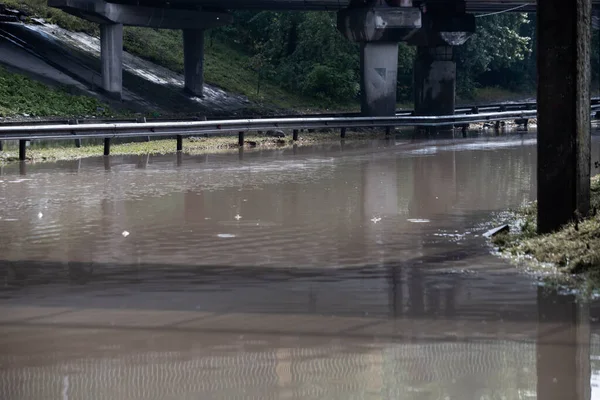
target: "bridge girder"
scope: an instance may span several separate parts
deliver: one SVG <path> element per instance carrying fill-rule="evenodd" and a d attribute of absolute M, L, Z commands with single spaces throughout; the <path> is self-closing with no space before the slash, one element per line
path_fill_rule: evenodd
<path fill-rule="evenodd" d="M 199 7 L 210 7 L 232 9 L 295 10 L 303 11 L 316 10 L 336 11 L 347 7 L 352 4 L 355 0 L 171 0 L 167 3 L 172 7 L 194 8 Z M 466 0 L 466 12 L 475 13 L 500 12 L 510 10 L 517 12 L 534 12 L 536 8 L 536 0 Z M 156 7 L 165 5 L 166 0 L 112 0 L 113 3 L 131 4 Z M 415 6 L 428 6 L 443 7 L 449 4 L 452 0 L 412 0 Z M 593 6 L 600 9 L 600 0 L 593 0 Z"/>

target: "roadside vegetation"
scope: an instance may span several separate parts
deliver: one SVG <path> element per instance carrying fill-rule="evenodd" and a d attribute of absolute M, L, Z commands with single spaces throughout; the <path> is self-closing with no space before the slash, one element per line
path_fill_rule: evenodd
<path fill-rule="evenodd" d="M 72 94 L 69 87 L 51 87 L 20 74 L 11 72 L 0 66 L 0 117 L 24 116 L 29 117 L 43 117 L 60 115 L 65 117 L 88 116 L 92 115 L 109 117 L 118 114 L 109 106 L 90 96 Z"/>
<path fill-rule="evenodd" d="M 74 147 L 71 140 L 65 140 L 55 144 L 41 146 L 35 143 L 27 149 L 27 160 L 31 162 L 44 162 L 72 160 L 103 155 L 103 145 L 100 140 L 83 140 L 83 146 L 79 148 Z M 252 133 L 246 134 L 244 148 L 250 151 L 253 149 L 288 148 L 307 145 L 333 143 L 339 146 L 339 132 L 323 130 L 315 132 L 301 132 L 298 142 L 293 142 L 290 134 L 283 138 L 275 138 L 264 134 Z M 239 150 L 237 135 L 224 136 L 192 137 L 183 139 L 183 153 L 193 155 L 210 153 L 235 152 Z M 158 139 L 147 142 L 132 142 L 115 144 L 111 145 L 111 155 L 162 155 L 175 153 L 176 143 L 174 139 Z M 379 128 L 357 132 L 348 132 L 348 139 L 353 141 L 370 140 L 382 137 L 382 132 Z M 5 146 L 4 152 L 0 152 L 0 165 L 19 161 L 18 156 L 18 147 L 15 142 Z"/>
<path fill-rule="evenodd" d="M 582 221 L 571 223 L 559 231 L 551 234 L 541 235 L 537 234 L 537 207 L 536 203 L 529 204 L 512 213 L 511 232 L 500 234 L 494 237 L 492 241 L 502 255 L 518 260 L 524 261 L 535 269 L 543 270 L 554 269 L 563 274 L 567 275 L 580 274 L 592 278 L 587 282 L 592 282 L 596 289 L 600 287 L 600 174 L 591 179 L 591 216 Z"/>

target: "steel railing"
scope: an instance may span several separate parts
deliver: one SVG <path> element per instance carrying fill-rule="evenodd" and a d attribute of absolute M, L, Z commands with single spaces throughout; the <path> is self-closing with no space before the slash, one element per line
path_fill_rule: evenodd
<path fill-rule="evenodd" d="M 490 113 L 466 114 L 439 116 L 411 116 L 399 115 L 387 117 L 325 117 L 307 118 L 303 117 L 285 118 L 242 119 L 229 120 L 129 123 L 106 123 L 37 125 L 0 126 L 0 140 L 70 139 L 75 138 L 153 136 L 178 135 L 188 136 L 196 134 L 215 134 L 286 129 L 356 128 L 363 127 L 396 127 L 407 126 L 438 127 L 460 125 L 483 122 L 517 119 L 530 119 L 536 117 L 536 110 L 526 110 L 522 111 L 509 111 Z"/>
<path fill-rule="evenodd" d="M 335 116 L 240 119 L 232 119 L 197 121 L 153 122 L 108 122 L 77 124 L 42 124 L 0 125 L 0 143 L 4 140 L 19 140 L 19 159 L 25 160 L 26 140 L 61 139 L 104 138 L 104 155 L 110 154 L 110 138 L 118 138 L 164 136 L 177 136 L 177 151 L 182 150 L 182 138 L 186 136 L 200 135 L 239 134 L 239 144 L 244 145 L 244 132 L 253 131 L 280 130 L 285 129 L 294 131 L 293 140 L 298 140 L 298 129 L 341 129 L 344 137 L 347 128 L 385 127 L 389 130 L 395 127 L 466 127 L 470 124 L 477 123 L 511 120 L 519 120 L 523 122 L 536 117 L 537 111 L 533 109 L 521 109 L 509 111 L 480 112 L 483 106 L 469 114 L 460 114 L 437 116 L 419 116 L 400 114 L 384 117 Z M 600 102 L 594 101 L 591 108 L 592 112 L 600 111 Z M 511 105 L 500 105 L 506 107 Z"/>

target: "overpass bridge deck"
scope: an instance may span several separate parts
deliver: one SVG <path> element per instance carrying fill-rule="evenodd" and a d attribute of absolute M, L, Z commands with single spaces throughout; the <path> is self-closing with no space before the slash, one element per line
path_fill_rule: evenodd
<path fill-rule="evenodd" d="M 195 5 L 209 7 L 232 9 L 261 9 L 284 10 L 325 10 L 336 11 L 342 9 L 347 8 L 352 0 L 170 0 L 168 4 L 175 5 Z M 477 13 L 511 11 L 530 12 L 535 11 L 536 7 L 536 0 L 466 0 L 467 12 Z M 160 4 L 161 0 L 112 0 L 109 2 L 152 6 L 156 6 Z M 449 3 L 449 0 L 434 0 L 424 1 L 414 0 L 413 3 L 417 6 L 424 4 L 428 5 L 443 6 Z M 591 0 L 595 7 L 600 8 L 600 0 Z"/>

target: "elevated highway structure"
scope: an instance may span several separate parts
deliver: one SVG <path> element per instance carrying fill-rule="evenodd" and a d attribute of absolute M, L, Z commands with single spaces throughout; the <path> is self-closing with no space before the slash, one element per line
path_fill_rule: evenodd
<path fill-rule="evenodd" d="M 536 0 L 167 0 L 48 0 L 48 4 L 85 19 L 99 23 L 101 34 L 102 90 L 120 99 L 122 88 L 122 29 L 124 25 L 183 30 L 184 54 L 185 90 L 196 96 L 202 96 L 203 86 L 204 30 L 232 23 L 232 10 L 241 9 L 305 11 L 333 11 L 338 13 L 338 28 L 345 37 L 361 44 L 361 108 L 364 116 L 393 116 L 396 100 L 397 58 L 397 43 L 403 40 L 418 47 L 414 78 L 415 92 L 415 112 L 421 115 L 447 115 L 454 112 L 455 100 L 456 65 L 454 61 L 453 47 L 464 43 L 475 30 L 475 13 L 514 12 L 535 11 Z M 600 0 L 593 0 L 596 5 L 600 6 Z"/>

